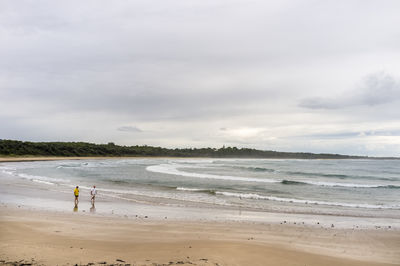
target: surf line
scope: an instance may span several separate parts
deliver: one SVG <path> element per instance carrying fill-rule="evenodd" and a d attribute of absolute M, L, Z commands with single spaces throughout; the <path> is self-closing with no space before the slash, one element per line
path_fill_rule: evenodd
<path fill-rule="evenodd" d="M 180 176 L 191 177 L 206 179 L 228 180 L 233 181 L 250 182 L 273 183 L 280 183 L 286 185 L 292 184 L 293 185 L 300 185 L 304 184 L 307 185 L 311 185 L 333 187 L 338 187 L 361 188 L 387 188 L 392 186 L 390 185 L 361 184 L 349 183 L 322 182 L 302 181 L 292 181 L 284 179 L 285 180 L 266 179 L 245 177 L 233 176 L 218 175 L 208 174 L 194 173 L 178 170 L 178 168 L 184 168 L 186 167 L 178 164 L 160 164 L 146 167 L 147 171 Z"/>

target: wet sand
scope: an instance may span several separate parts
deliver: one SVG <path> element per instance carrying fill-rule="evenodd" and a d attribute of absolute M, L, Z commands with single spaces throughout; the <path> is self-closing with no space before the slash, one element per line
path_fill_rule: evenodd
<path fill-rule="evenodd" d="M 102 216 L 85 213 L 42 211 L 28 209 L 23 207 L 17 208 L 3 204 L 0 207 L 0 263 L 7 265 L 29 263 L 33 265 L 189 265 L 304 265 L 313 266 L 332 265 L 400 265 L 400 231 L 396 229 L 365 230 L 326 228 L 319 228 L 302 225 L 286 224 L 265 224 L 245 222 L 199 222 L 151 220 L 145 217 L 131 218 Z"/>

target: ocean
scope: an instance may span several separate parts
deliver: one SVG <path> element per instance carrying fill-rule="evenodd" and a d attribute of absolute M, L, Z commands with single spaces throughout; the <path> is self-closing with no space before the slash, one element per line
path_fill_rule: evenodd
<path fill-rule="evenodd" d="M 161 159 L 112 159 L 45 161 L 4 163 L 0 164 L 0 178 L 3 184 L 8 184 L 8 191 L 0 195 L 0 202 L 10 201 L 10 190 L 23 187 L 42 191 L 23 203 L 42 205 L 46 195 L 69 195 L 77 184 L 81 189 L 81 193 L 88 193 L 91 186 L 96 185 L 100 199 L 116 199 L 126 205 L 140 202 L 142 204 L 181 207 L 191 207 L 262 212 L 290 213 L 392 218 L 400 218 L 400 165 L 398 160 L 324 160 L 258 159 Z M 48 205 L 60 199 L 48 200 Z M 18 196 L 14 196 L 11 200 L 18 201 Z"/>

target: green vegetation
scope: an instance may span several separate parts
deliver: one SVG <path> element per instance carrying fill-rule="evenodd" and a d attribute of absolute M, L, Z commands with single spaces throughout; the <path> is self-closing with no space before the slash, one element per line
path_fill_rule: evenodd
<path fill-rule="evenodd" d="M 87 156 L 133 156 L 145 156 L 150 157 L 154 156 L 177 157 L 204 157 L 227 158 L 282 158 L 305 159 L 344 159 L 365 158 L 367 157 L 352 156 L 333 154 L 324 154 L 302 153 L 287 152 L 265 151 L 245 148 L 225 147 L 219 149 L 211 148 L 197 148 L 175 149 L 170 149 L 158 147 L 146 146 L 118 146 L 113 143 L 103 144 L 97 144 L 81 142 L 25 142 L 13 140 L 0 140 L 0 156 L 64 156 L 69 157 L 74 156 L 78 156 L 82 157 Z"/>

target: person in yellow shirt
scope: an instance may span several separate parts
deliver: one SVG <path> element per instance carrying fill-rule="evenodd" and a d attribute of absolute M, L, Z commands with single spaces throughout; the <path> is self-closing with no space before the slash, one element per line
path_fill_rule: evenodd
<path fill-rule="evenodd" d="M 79 201 L 78 202 L 79 194 L 79 186 L 75 186 L 77 187 L 74 189 L 75 202 L 75 206 L 77 206 Z"/>

